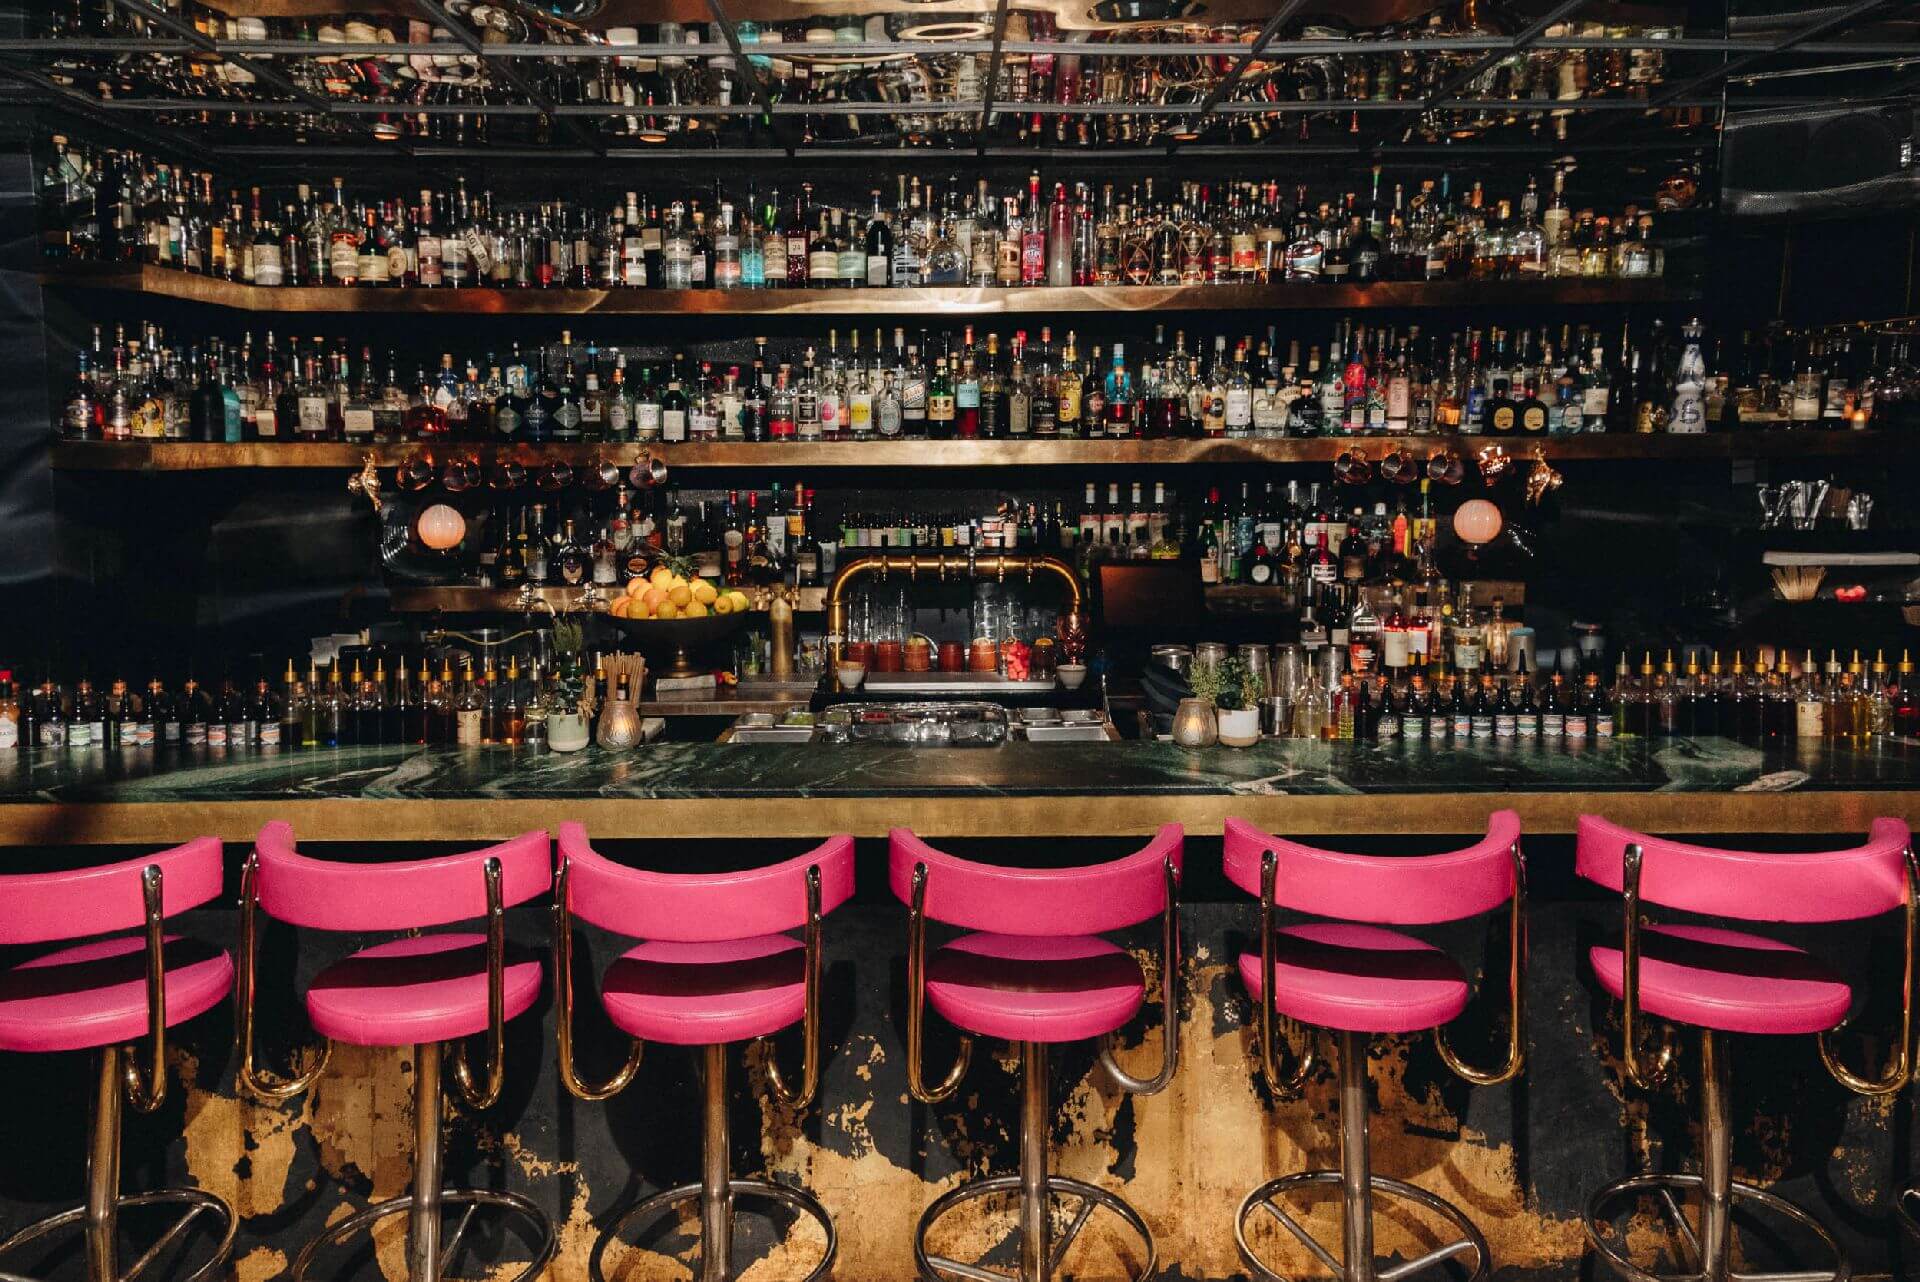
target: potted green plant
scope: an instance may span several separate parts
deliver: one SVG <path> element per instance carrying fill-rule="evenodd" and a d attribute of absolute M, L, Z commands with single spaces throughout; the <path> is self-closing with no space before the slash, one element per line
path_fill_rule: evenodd
<path fill-rule="evenodd" d="M 1219 741 L 1227 746 L 1248 747 L 1259 741 L 1259 702 L 1265 691 L 1264 676 L 1236 655 L 1217 664 L 1213 697 L 1217 710 Z"/>

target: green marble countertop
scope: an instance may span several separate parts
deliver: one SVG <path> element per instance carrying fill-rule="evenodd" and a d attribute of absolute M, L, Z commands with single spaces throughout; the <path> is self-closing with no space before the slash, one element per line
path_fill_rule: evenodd
<path fill-rule="evenodd" d="M 166 801 L 359 799 L 868 797 L 901 795 L 1336 794 L 1550 791 L 1760 791 L 1920 789 L 1920 750 L 1870 750 L 1822 745 L 1774 753 L 1722 739 L 1618 739 L 1574 745 L 1503 740 L 1437 745 L 1268 741 L 1254 748 L 1186 750 L 1164 742 L 1009 744 L 989 749 L 904 749 L 862 744 L 841 746 L 662 743 L 622 752 L 528 753 L 506 748 L 459 749 L 395 746 L 295 750 L 153 749 L 36 750 L 0 760 L 0 804 L 43 802 L 125 803 Z"/>
<path fill-rule="evenodd" d="M 1164 742 L 1008 744 L 988 750 L 668 743 L 618 753 L 530 754 L 504 748 L 458 749 L 393 746 L 301 750 L 139 749 L 32 750 L 0 759 L 0 842 L 58 844 L 168 838 L 207 830 L 238 837 L 271 817 L 301 818 L 303 835 L 380 840 L 497 835 L 580 816 L 617 835 L 799 835 L 839 830 L 876 833 L 897 822 L 952 832 L 1118 833 L 1149 830 L 1165 818 L 1204 823 L 1229 812 L 1263 816 L 1305 832 L 1376 830 L 1466 831 L 1500 805 L 1514 805 L 1547 829 L 1568 827 L 1582 806 L 1695 832 L 1860 826 L 1875 813 L 1905 814 L 1920 806 L 1920 748 L 1808 745 L 1774 753 L 1720 739 L 1622 739 L 1579 744 L 1499 740 L 1437 745 L 1271 741 L 1250 749 L 1185 750 Z"/>

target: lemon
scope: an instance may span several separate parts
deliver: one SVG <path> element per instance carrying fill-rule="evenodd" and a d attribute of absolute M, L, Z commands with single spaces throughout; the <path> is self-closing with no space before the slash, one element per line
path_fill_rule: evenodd
<path fill-rule="evenodd" d="M 686 606 L 683 612 L 684 617 L 692 618 L 705 617 L 709 612 L 706 605 L 698 601 L 693 601 Z"/>
<path fill-rule="evenodd" d="M 718 598 L 718 590 L 709 582 L 703 579 L 694 581 L 691 587 L 692 594 L 694 600 L 703 604 L 711 604 Z"/>
<path fill-rule="evenodd" d="M 679 608 L 669 601 L 659 606 L 654 615 L 655 618 L 665 620 L 677 618 L 680 614 Z"/>
<path fill-rule="evenodd" d="M 674 576 L 672 571 L 664 565 L 656 565 L 648 577 L 651 583 L 657 586 L 661 585 L 666 581 L 671 580 Z"/>
<path fill-rule="evenodd" d="M 692 591 L 683 583 L 679 583 L 670 588 L 668 595 L 669 599 L 674 606 L 684 608 L 692 601 Z"/>
<path fill-rule="evenodd" d="M 750 608 L 750 602 L 743 592 L 736 590 L 729 590 L 726 595 L 731 600 L 733 612 L 747 612 Z"/>
<path fill-rule="evenodd" d="M 720 595 L 712 603 L 712 612 L 716 615 L 726 615 L 734 612 L 730 596 Z"/>

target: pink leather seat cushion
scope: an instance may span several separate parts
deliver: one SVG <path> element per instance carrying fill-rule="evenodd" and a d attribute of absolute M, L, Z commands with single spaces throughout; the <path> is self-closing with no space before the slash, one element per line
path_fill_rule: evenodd
<path fill-rule="evenodd" d="M 1644 927 L 1639 974 L 1640 1008 L 1654 1016 L 1691 1026 L 1741 1033 L 1806 1034 L 1829 1030 L 1845 1019 L 1851 1000 L 1851 988 L 1801 949 L 1764 937 L 1712 926 L 1675 925 Z M 1624 994 L 1624 955 L 1621 949 L 1599 946 L 1590 950 L 1590 961 L 1602 986 L 1617 999 Z"/>
<path fill-rule="evenodd" d="M 802 1020 L 805 1006 L 805 950 L 801 943 L 781 933 L 734 940 L 686 942 L 648 941 L 630 950 L 609 967 L 604 978 L 602 1000 L 610 1019 L 624 1031 L 646 1040 L 683 1045 L 717 1045 L 769 1035 Z"/>
<path fill-rule="evenodd" d="M 310 1020 L 317 1033 L 334 1040 L 367 1046 L 403 1046 L 461 1038 L 485 1031 L 489 1022 L 485 935 L 478 933 L 445 933 L 399 939 L 362 950 L 324 969 L 309 988 L 306 1002 Z M 541 966 L 537 960 L 515 960 L 510 953 L 504 972 L 505 1015 L 509 1020 L 522 1014 L 535 1002 L 541 986 Z"/>
<path fill-rule="evenodd" d="M 148 1030 L 145 936 L 127 935 L 94 940 L 46 954 L 0 973 L 0 1050 L 54 1052 L 96 1048 L 141 1039 Z M 166 973 L 166 1022 L 170 1026 L 201 1014 L 226 998 L 232 986 L 233 966 L 228 953 L 198 941 L 168 935 L 162 952 Z"/>
<path fill-rule="evenodd" d="M 1097 1038 L 1124 1025 L 1140 1007 L 1145 992 L 1142 971 L 1129 953 L 1105 940 L 1091 936 L 1044 937 L 977 933 L 963 936 L 935 952 L 928 962 L 927 999 L 934 1010 L 957 1027 L 988 1037 L 1047 1043 Z"/>
<path fill-rule="evenodd" d="M 1426 1030 L 1448 1022 L 1464 1009 L 1470 991 L 1460 968 L 1445 952 L 1411 936 L 1379 927 L 1349 923 L 1309 923 L 1276 931 L 1275 1007 L 1281 1014 L 1321 1028 L 1370 1033 L 1394 1033 Z M 1255 1002 L 1262 1000 L 1262 960 L 1258 951 L 1240 955 L 1238 970 Z"/>

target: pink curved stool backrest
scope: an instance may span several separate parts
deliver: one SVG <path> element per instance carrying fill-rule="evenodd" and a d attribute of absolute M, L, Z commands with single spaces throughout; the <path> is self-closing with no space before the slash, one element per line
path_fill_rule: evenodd
<path fill-rule="evenodd" d="M 1179 824 L 1167 824 L 1143 848 L 1120 859 L 1098 864 L 1059 868 L 1019 868 L 978 863 L 937 850 L 906 829 L 897 827 L 890 832 L 889 883 L 896 897 L 910 905 L 915 867 L 926 866 L 924 913 L 928 918 L 965 929 L 1012 935 L 1043 936 L 1098 934 L 1130 926 L 1163 913 L 1168 898 L 1163 866 L 1170 856 L 1177 870 L 1183 865 L 1184 832 Z"/>
<path fill-rule="evenodd" d="M 1754 852 L 1692 845 L 1641 834 L 1595 815 L 1580 816 L 1575 866 L 1579 876 L 1616 892 L 1624 892 L 1624 856 L 1627 845 L 1638 844 L 1643 852 L 1639 892 L 1644 901 L 1685 912 L 1751 921 L 1802 923 L 1838 922 L 1875 916 L 1905 904 L 1906 897 L 1905 852 L 1912 838 L 1905 822 L 1888 818 L 1875 820 L 1863 845 L 1826 852 Z"/>
<path fill-rule="evenodd" d="M 686 943 L 745 939 L 804 927 L 808 920 L 807 869 L 820 868 L 822 916 L 849 899 L 854 889 L 854 840 L 849 834 L 830 837 L 808 853 L 768 866 L 735 872 L 667 874 L 621 865 L 596 854 L 581 823 L 563 823 L 558 839 L 559 857 L 568 864 L 568 909 L 574 916 L 602 928 L 637 938 Z"/>
<path fill-rule="evenodd" d="M 533 831 L 484 849 L 417 860 L 355 863 L 316 859 L 298 854 L 290 824 L 276 820 L 263 827 L 254 847 L 259 860 L 255 883 L 259 906 L 270 916 L 297 927 L 346 932 L 381 932 L 427 928 L 484 917 L 488 911 L 484 865 L 490 857 L 501 861 L 502 906 L 512 906 L 546 894 L 551 884 L 552 863 L 549 840 L 545 831 Z"/>
<path fill-rule="evenodd" d="M 162 912 L 169 917 L 213 900 L 222 889 L 222 845 L 216 837 L 200 837 L 179 846 L 129 860 L 74 870 L 0 876 L 0 945 L 21 945 L 73 939 L 141 928 L 146 922 L 143 870 L 156 865 L 162 873 Z"/>
<path fill-rule="evenodd" d="M 1511 898 L 1516 890 L 1513 850 L 1522 835 L 1517 813 L 1504 809 L 1491 815 L 1486 836 L 1471 846 L 1456 851 L 1424 856 L 1375 856 L 1333 851 L 1286 840 L 1235 817 L 1225 821 L 1223 868 L 1230 882 L 1256 897 L 1262 895 L 1262 860 L 1269 849 L 1276 855 L 1275 904 L 1311 916 L 1379 925 L 1427 925 L 1483 915 Z"/>

